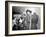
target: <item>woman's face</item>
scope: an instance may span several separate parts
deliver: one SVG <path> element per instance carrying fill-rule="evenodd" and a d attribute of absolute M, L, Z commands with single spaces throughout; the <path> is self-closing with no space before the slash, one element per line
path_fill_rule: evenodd
<path fill-rule="evenodd" d="M 30 12 L 27 12 L 28 15 L 30 15 Z"/>

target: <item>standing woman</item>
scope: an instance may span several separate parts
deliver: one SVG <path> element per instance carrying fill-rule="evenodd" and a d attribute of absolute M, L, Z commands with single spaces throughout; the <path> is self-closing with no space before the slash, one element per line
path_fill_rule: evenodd
<path fill-rule="evenodd" d="M 31 23 L 30 25 L 31 21 L 30 23 L 31 19 L 31 15 L 32 11 L 28 10 L 26 10 L 26 19 L 25 17 L 26 22 L 25 27 L 26 25 L 26 30 L 30 30 L 31 28 Z"/>

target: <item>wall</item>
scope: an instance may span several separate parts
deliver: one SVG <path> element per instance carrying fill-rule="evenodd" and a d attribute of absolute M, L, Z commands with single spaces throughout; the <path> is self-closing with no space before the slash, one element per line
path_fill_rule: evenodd
<path fill-rule="evenodd" d="M 5 37 L 5 0 L 0 0 L 0 37 Z M 12 37 L 46 37 L 46 32 L 45 32 L 45 34 L 40 34 L 40 35 L 24 35 L 24 36 L 12 36 Z M 29 2 L 45 2 L 46 3 L 46 0 L 20 0 L 20 1 L 29 1 Z M 45 18 L 46 18 L 46 15 L 45 15 Z M 8 37 L 10 37 L 9 35 Z M 46 4 L 45 5 L 46 6 Z M 46 7 L 45 8 L 46 9 Z M 45 25 L 46 26 L 46 24 Z M 14 1 L 15 1 L 15 0 Z M 17 0 L 18 1 L 18 0 Z M 46 11 L 46 10 L 45 11 Z M 46 14 L 46 13 L 45 13 Z M 45 21 L 46 21 L 46 20 Z M 45 28 L 46 28 L 46 27 Z M 46 30 L 45 30 L 46 31 Z"/>

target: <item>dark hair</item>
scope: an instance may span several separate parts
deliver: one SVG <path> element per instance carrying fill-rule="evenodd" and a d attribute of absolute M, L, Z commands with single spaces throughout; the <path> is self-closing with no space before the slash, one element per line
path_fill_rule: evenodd
<path fill-rule="evenodd" d="M 19 17 L 22 19 L 23 19 L 23 17 Z"/>
<path fill-rule="evenodd" d="M 27 10 L 26 9 L 26 13 L 29 12 L 31 13 L 33 11 Z"/>

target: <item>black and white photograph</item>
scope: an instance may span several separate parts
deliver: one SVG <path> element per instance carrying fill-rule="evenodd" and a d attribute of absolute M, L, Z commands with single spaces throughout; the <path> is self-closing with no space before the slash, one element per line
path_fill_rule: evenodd
<path fill-rule="evenodd" d="M 44 9 L 44 5 L 45 5 L 44 3 L 36 3 L 36 2 L 17 2 L 16 0 L 15 2 L 6 2 L 5 8 L 6 7 L 6 19 L 7 20 L 5 24 L 8 24 L 6 25 L 6 35 L 23 35 L 24 34 L 25 35 L 25 34 L 29 34 L 30 35 L 30 34 L 44 34 L 45 28 L 44 27 L 46 26 L 44 25 L 44 21 L 46 21 L 44 20 L 45 16 L 44 13 L 46 12 L 44 11 L 45 9 Z M 9 13 L 7 14 L 7 13 Z M 8 19 L 7 19 L 8 18 Z"/>
<path fill-rule="evenodd" d="M 12 30 L 37 30 L 37 29 L 40 29 L 40 8 L 39 7 L 36 7 L 36 8 L 35 7 L 33 8 L 33 7 L 22 7 L 22 6 L 19 6 L 17 7 L 17 6 L 14 6 L 12 7 L 12 24 L 13 24 Z M 33 10 L 33 9 L 35 9 Z M 34 10 L 36 10 L 34 11 Z"/>

